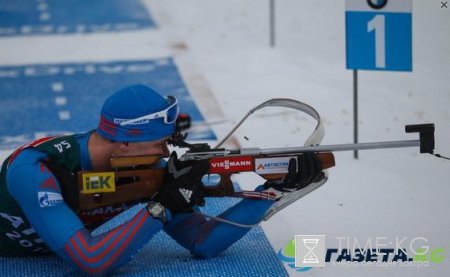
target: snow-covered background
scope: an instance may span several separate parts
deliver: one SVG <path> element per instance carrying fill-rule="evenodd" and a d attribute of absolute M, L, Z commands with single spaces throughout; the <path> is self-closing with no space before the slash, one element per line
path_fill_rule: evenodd
<path fill-rule="evenodd" d="M 322 144 L 351 143 L 353 139 L 352 94 L 352 71 L 345 69 L 345 1 L 319 0 L 276 0 L 276 45 L 272 49 L 269 42 L 269 1 L 253 0 L 187 0 L 144 0 L 161 29 L 105 34 L 1 38 L 0 43 L 0 65 L 19 65 L 37 63 L 92 61 L 107 61 L 113 59 L 138 59 L 173 55 L 191 92 L 219 138 L 223 136 L 249 109 L 270 98 L 283 97 L 296 99 L 309 104 L 317 109 L 325 121 L 326 135 Z M 328 263 L 326 267 L 299 273 L 286 266 L 291 276 L 445 276 L 450 269 L 450 200 L 449 175 L 450 162 L 427 155 L 421 155 L 416 147 L 400 149 L 361 151 L 359 160 L 354 160 L 352 151 L 335 153 L 336 166 L 330 170 L 330 179 L 325 186 L 287 208 L 262 225 L 275 251 L 282 249 L 296 235 L 326 235 L 327 248 L 339 248 L 337 237 L 348 237 L 352 248 L 355 237 L 362 245 L 370 238 L 374 243 L 377 237 L 384 237 L 385 248 L 393 248 L 396 240 L 406 238 L 402 244 L 412 257 L 408 244 L 416 237 L 426 238 L 427 242 L 419 240 L 414 243 L 415 250 L 426 244 L 431 249 L 444 248 L 444 262 L 431 263 L 426 267 L 338 267 Z M 450 109 L 449 69 L 450 63 L 450 9 L 441 8 L 441 0 L 413 0 L 413 73 L 359 71 L 359 136 L 361 142 L 417 139 L 417 134 L 404 134 L 405 124 L 436 123 L 436 151 L 450 156 Z M 238 132 L 232 145 L 243 147 L 268 147 L 301 146 L 315 125 L 313 120 L 302 114 L 287 110 L 267 109 L 252 116 Z M 245 174 L 236 178 L 244 188 L 253 188 L 260 178 Z M 1 158 L 5 158 L 9 151 L 2 151 Z"/>

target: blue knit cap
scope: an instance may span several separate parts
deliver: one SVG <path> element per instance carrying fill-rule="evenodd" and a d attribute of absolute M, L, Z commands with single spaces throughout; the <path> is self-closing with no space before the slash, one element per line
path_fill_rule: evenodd
<path fill-rule="evenodd" d="M 101 116 L 97 131 L 102 137 L 115 141 L 124 142 L 139 142 L 159 140 L 172 134 L 175 129 L 175 122 L 166 123 L 164 118 L 156 116 L 155 118 L 139 120 L 130 123 L 130 120 L 163 111 L 172 105 L 168 100 L 152 89 L 142 85 L 133 85 L 124 88 L 111 95 L 104 103 L 101 112 Z M 178 113 L 178 104 L 175 105 L 176 113 Z"/>

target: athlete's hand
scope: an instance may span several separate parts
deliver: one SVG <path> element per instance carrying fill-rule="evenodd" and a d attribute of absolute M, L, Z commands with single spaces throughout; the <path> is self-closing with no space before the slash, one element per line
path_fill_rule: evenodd
<path fill-rule="evenodd" d="M 321 162 L 317 155 L 313 153 L 304 153 L 298 156 L 297 155 L 297 160 L 293 158 L 289 160 L 288 172 L 285 177 L 281 180 L 270 180 L 265 183 L 264 186 L 265 189 L 271 188 L 284 192 L 292 192 L 303 188 L 314 182 L 321 180 L 324 175 L 322 171 L 323 170 Z M 298 169 L 296 168 L 298 163 Z"/>
<path fill-rule="evenodd" d="M 174 215 L 184 212 L 197 205 L 204 205 L 204 200 L 205 194 L 204 185 L 201 180 L 202 176 L 206 174 L 209 168 L 209 162 L 203 162 L 196 165 L 178 170 L 175 164 L 179 162 L 175 154 L 172 153 L 167 166 L 168 170 L 162 187 L 152 199 L 153 201 L 161 203 L 165 207 Z M 171 165 L 175 167 L 171 168 L 170 169 Z"/>

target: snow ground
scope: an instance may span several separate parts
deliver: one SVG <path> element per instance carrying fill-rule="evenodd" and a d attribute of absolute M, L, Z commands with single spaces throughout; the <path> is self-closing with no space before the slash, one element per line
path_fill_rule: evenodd
<path fill-rule="evenodd" d="M 224 133 L 251 108 L 270 98 L 285 97 L 297 99 L 315 107 L 324 119 L 327 133 L 322 144 L 349 143 L 353 142 L 352 89 L 352 72 L 345 69 L 345 1 L 298 1 L 290 0 L 276 1 L 276 47 L 269 47 L 269 1 L 154 1 L 153 6 L 162 6 L 167 13 L 155 13 L 157 19 L 175 37 L 185 40 L 190 57 L 200 69 L 230 124 L 214 125 L 217 134 Z M 328 264 L 325 268 L 299 273 L 287 267 L 291 276 L 309 275 L 314 276 L 417 276 L 425 274 L 432 276 L 443 275 L 450 268 L 447 253 L 450 246 L 446 234 L 450 224 L 446 211 L 450 206 L 447 196 L 450 190 L 447 184 L 449 162 L 418 153 L 417 148 L 360 151 L 360 160 L 354 160 L 351 152 L 335 153 L 337 166 L 329 170 L 331 178 L 325 186 L 279 213 L 262 225 L 276 252 L 283 247 L 297 234 L 325 234 L 327 239 L 327 248 L 339 248 L 337 237 L 349 237 L 352 245 L 355 237 L 361 244 L 369 239 L 375 242 L 376 237 L 386 237 L 386 243 L 407 237 L 405 246 L 416 237 L 424 237 L 431 249 L 442 248 L 446 249 L 444 263 L 432 263 L 427 267 L 338 267 Z M 415 134 L 404 134 L 404 125 L 432 122 L 436 123 L 436 148 L 439 153 L 450 153 L 448 124 L 450 115 L 447 105 L 450 99 L 448 86 L 450 57 L 450 38 L 448 34 L 450 23 L 450 12 L 440 9 L 440 1 L 413 1 L 413 73 L 359 71 L 359 133 L 361 142 L 417 139 Z M 242 147 L 276 147 L 301 145 L 315 124 L 307 116 L 286 112 L 264 110 L 250 119 L 236 137 Z M 254 180 L 248 176 L 239 176 L 241 186 Z M 414 247 L 421 246 L 418 240 Z"/>
<path fill-rule="evenodd" d="M 251 108 L 268 99 L 278 97 L 294 98 L 314 106 L 323 117 L 327 134 L 322 144 L 352 143 L 352 72 L 345 68 L 345 2 L 326 0 L 304 1 L 286 0 L 276 1 L 276 47 L 269 47 L 269 1 L 145 0 L 164 33 L 148 30 L 116 34 L 76 35 L 48 37 L 14 37 L 0 40 L 0 60 L 3 66 L 50 62 L 104 61 L 112 59 L 137 59 L 174 54 L 182 72 L 193 93 L 211 93 L 224 114 L 212 114 L 211 109 L 206 112 L 210 121 L 226 119 L 227 123 L 211 125 L 220 138 Z M 291 276 L 421 276 L 444 276 L 450 268 L 450 244 L 447 234 L 450 226 L 448 172 L 450 162 L 427 155 L 420 155 L 415 147 L 403 149 L 360 151 L 360 160 L 354 160 L 351 152 L 336 152 L 336 167 L 330 169 L 330 179 L 324 187 L 290 206 L 262 225 L 275 251 L 284 248 L 289 241 L 299 234 L 318 234 L 327 236 L 327 248 L 339 248 L 337 237 L 349 237 L 352 245 L 355 237 L 362 245 L 370 238 L 374 243 L 377 237 L 385 237 L 383 244 L 407 237 L 402 245 L 408 248 L 413 238 L 422 237 L 429 241 L 416 241 L 414 247 L 428 245 L 431 249 L 444 248 L 444 261 L 424 267 L 338 267 L 328 263 L 326 267 L 299 273 L 286 266 Z M 432 122 L 436 124 L 436 151 L 450 156 L 450 132 L 447 126 L 450 121 L 450 92 L 448 87 L 450 58 L 450 9 L 441 9 L 439 0 L 424 1 L 413 0 L 413 73 L 359 71 L 360 142 L 417 139 L 416 134 L 404 134 L 404 125 Z M 251 118 L 236 135 L 236 141 L 242 147 L 269 147 L 300 146 L 314 127 L 314 122 L 305 115 L 275 109 L 262 111 Z M 242 187 L 252 187 L 257 178 L 243 174 L 237 178 Z M 212 98 L 200 97 L 196 100 L 201 108 L 206 109 Z"/>

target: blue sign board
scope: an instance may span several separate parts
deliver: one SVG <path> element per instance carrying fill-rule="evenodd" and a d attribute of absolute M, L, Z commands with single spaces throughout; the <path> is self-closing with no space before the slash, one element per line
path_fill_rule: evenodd
<path fill-rule="evenodd" d="M 53 34 L 94 33 L 106 32 L 125 31 L 147 28 L 155 28 L 156 24 L 140 0 L 56 0 L 0 0 L 0 36 L 44 35 Z"/>
<path fill-rule="evenodd" d="M 347 69 L 380 70 L 403 71 L 412 71 L 412 5 L 411 0 L 346 0 L 346 37 Z"/>
<path fill-rule="evenodd" d="M 151 86 L 164 95 L 174 95 L 180 101 L 180 112 L 189 114 L 194 124 L 204 122 L 204 118 L 186 87 L 172 58 L 158 58 L 160 59 L 137 61 L 124 61 L 101 63 L 46 64 L 6 67 L 0 67 L 0 93 L 2 97 L 0 104 L 0 149 L 12 149 L 44 136 L 83 132 L 97 128 L 102 103 L 108 96 L 127 85 L 140 84 Z M 189 132 L 189 139 L 216 139 L 214 132 L 207 126 L 196 128 Z"/>

